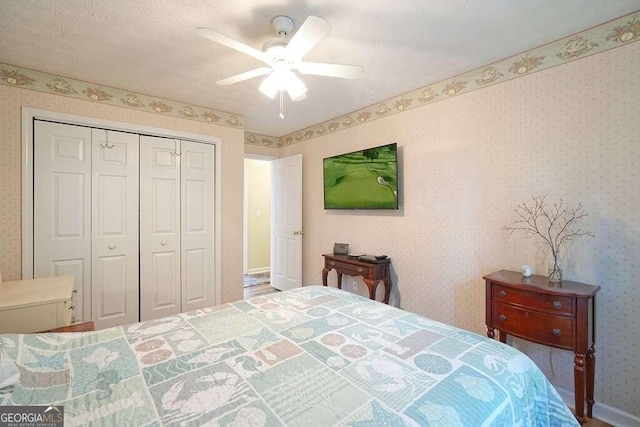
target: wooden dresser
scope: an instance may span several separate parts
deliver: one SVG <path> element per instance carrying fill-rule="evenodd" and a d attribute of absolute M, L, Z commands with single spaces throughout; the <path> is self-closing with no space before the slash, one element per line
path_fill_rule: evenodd
<path fill-rule="evenodd" d="M 594 318 L 595 294 L 601 287 L 565 280 L 557 284 L 551 284 L 547 277 L 534 275 L 528 278 L 523 277 L 520 272 L 502 270 L 483 277 L 486 285 L 486 321 L 488 337 L 494 338 L 496 329 L 500 332 L 499 339 L 504 343 L 508 334 L 530 341 L 557 348 L 575 352 L 574 362 L 575 411 L 578 421 L 584 423 L 585 388 L 587 403 L 587 416 L 592 417 L 594 398 L 595 351 Z"/>
<path fill-rule="evenodd" d="M 327 286 L 327 277 L 330 270 L 335 269 L 337 273 L 337 286 L 340 290 L 342 286 L 342 278 L 343 274 L 350 276 L 362 276 L 364 281 L 368 288 L 370 299 L 375 300 L 376 290 L 379 282 L 383 282 L 385 286 L 385 293 L 382 302 L 388 304 L 392 282 L 390 276 L 390 259 L 378 260 L 375 263 L 362 261 L 356 258 L 345 255 L 329 254 L 324 254 L 325 261 L 325 265 L 322 271 L 323 286 Z"/>
<path fill-rule="evenodd" d="M 74 276 L 57 276 L 4 282 L 0 283 L 0 333 L 33 333 L 66 326 L 72 324 Z"/>

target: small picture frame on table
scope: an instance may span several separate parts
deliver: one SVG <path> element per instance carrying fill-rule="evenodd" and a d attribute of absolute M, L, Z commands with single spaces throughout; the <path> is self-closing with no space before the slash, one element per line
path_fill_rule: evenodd
<path fill-rule="evenodd" d="M 348 254 L 349 246 L 348 244 L 340 243 L 334 243 L 333 253 L 337 255 L 346 255 Z"/>

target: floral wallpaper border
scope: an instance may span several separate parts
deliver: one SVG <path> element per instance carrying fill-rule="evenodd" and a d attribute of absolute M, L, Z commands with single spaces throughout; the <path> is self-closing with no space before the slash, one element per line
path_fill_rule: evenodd
<path fill-rule="evenodd" d="M 253 133 L 245 132 L 245 144 L 258 145 L 277 148 L 281 145 L 280 142 L 280 138 L 276 137 L 259 134 Z"/>
<path fill-rule="evenodd" d="M 278 146 L 289 145 L 338 131 L 377 119 L 399 113 L 445 99 L 524 76 L 640 40 L 640 10 L 581 32 L 519 54 L 407 93 L 292 133 L 279 138 Z"/>
<path fill-rule="evenodd" d="M 12 65 L 0 63 L 0 84 L 76 98 L 95 102 L 171 116 L 243 129 L 244 125 L 244 117 L 240 115 L 168 100 L 152 96 L 96 84 L 19 67 Z"/>

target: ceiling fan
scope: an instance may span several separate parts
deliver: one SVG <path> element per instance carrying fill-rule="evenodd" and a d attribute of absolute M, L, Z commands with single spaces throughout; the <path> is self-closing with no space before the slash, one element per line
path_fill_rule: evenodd
<path fill-rule="evenodd" d="M 293 101 L 300 101 L 306 98 L 307 88 L 300 78 L 295 74 L 294 70 L 304 74 L 351 79 L 359 79 L 365 70 L 362 66 L 311 62 L 304 61 L 302 57 L 327 35 L 331 27 L 325 19 L 313 15 L 308 17 L 292 37 L 288 37 L 293 29 L 294 23 L 292 19 L 286 16 L 276 16 L 271 21 L 278 37 L 267 40 L 259 50 L 235 40 L 207 27 L 199 27 L 195 29 L 199 35 L 251 56 L 269 65 L 258 68 L 217 81 L 217 85 L 229 85 L 264 75 L 269 75 L 260 86 L 260 91 L 272 99 L 280 92 L 282 107 L 282 95 L 285 90 Z M 281 107 L 281 118 L 283 118 Z"/>

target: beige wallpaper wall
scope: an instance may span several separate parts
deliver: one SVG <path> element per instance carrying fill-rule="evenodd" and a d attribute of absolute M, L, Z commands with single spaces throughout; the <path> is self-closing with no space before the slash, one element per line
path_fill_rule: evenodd
<path fill-rule="evenodd" d="M 248 243 L 247 248 L 247 264 L 248 272 L 251 273 L 256 270 L 269 270 L 271 259 L 270 255 L 271 223 L 271 167 L 268 161 L 244 159 L 245 173 L 245 188 L 247 192 L 247 221 L 246 238 Z"/>
<path fill-rule="evenodd" d="M 585 225 L 594 232 L 597 238 L 579 241 L 566 274 L 567 278 L 603 286 L 596 299 L 596 400 L 640 417 L 640 370 L 637 366 L 640 338 L 640 209 L 640 128 L 637 117 L 640 106 L 640 42 L 500 84 L 280 149 L 280 157 L 303 153 L 304 241 L 304 284 L 321 284 L 322 254 L 330 251 L 334 242 L 349 242 L 352 251 L 391 256 L 396 289 L 392 297 L 405 309 L 484 334 L 484 275 L 498 269 L 517 269 L 524 264 L 533 264 L 535 272 L 545 274 L 546 258 L 526 236 L 510 236 L 500 228 L 514 220 L 513 208 L 533 195 L 545 194 L 551 199 L 563 198 L 568 205 L 582 202 L 591 214 Z M 322 157 L 391 142 L 400 144 L 403 207 L 397 212 L 351 212 L 322 210 Z M 558 387 L 573 390 L 573 354 L 519 341 L 513 343 L 530 355 Z M 335 272 L 329 276 L 335 285 Z"/>
<path fill-rule="evenodd" d="M 242 213 L 244 137 L 243 130 L 173 117 L 169 117 L 50 94 L 0 85 L 0 268 L 4 280 L 20 279 L 21 273 L 21 107 L 25 106 L 66 113 L 132 123 L 218 137 L 222 138 L 222 186 L 223 190 L 222 211 L 222 249 L 223 253 L 222 280 L 222 296 L 223 302 L 242 299 L 242 242 L 243 230 Z"/>

